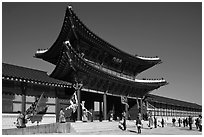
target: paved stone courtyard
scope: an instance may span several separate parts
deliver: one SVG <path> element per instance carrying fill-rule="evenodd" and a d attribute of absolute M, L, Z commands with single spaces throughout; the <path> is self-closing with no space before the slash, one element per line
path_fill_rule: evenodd
<path fill-rule="evenodd" d="M 190 131 L 188 127 L 175 127 L 167 126 L 169 127 L 161 128 L 162 127 L 150 129 L 148 128 L 142 129 L 142 131 L 141 135 L 202 135 L 202 132 L 200 132 L 195 128 L 194 128 L 191 130 Z M 140 135 L 135 131 L 137 131 L 136 128 L 132 127 L 129 128 L 128 127 L 126 131 L 118 130 L 108 131 L 92 132 L 76 133 L 66 133 L 66 135 Z M 51 134 L 58 135 L 65 135 L 64 133 L 60 134 L 61 133 L 53 133 Z"/>

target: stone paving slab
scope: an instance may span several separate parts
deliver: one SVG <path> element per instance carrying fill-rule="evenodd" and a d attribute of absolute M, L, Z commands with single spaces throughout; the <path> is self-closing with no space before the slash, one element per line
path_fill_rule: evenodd
<path fill-rule="evenodd" d="M 195 128 L 191 129 L 193 130 L 189 130 L 189 128 L 185 127 L 175 127 L 167 126 L 169 127 L 160 128 L 162 127 L 150 129 L 148 128 L 142 129 L 142 131 L 141 135 L 202 135 L 202 132 L 200 132 Z M 130 127 L 129 129 L 128 127 L 126 131 L 118 130 L 108 131 L 92 132 L 76 133 L 52 133 L 52 135 L 138 135 L 136 128 L 137 127 Z"/>

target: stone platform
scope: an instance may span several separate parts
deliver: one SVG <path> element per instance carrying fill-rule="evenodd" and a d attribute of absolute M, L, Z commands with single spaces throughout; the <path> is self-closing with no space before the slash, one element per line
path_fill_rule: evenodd
<path fill-rule="evenodd" d="M 136 128 L 135 121 L 133 121 L 127 120 L 127 130 L 125 131 L 121 130 L 118 126 L 119 121 L 108 122 L 110 121 L 105 121 L 101 122 L 97 121 L 91 122 L 78 122 L 60 123 L 46 124 L 37 126 L 33 126 L 22 129 L 16 129 L 18 128 L 12 129 L 3 129 L 2 131 L 3 135 L 7 135 L 32 134 L 42 134 L 40 135 L 48 134 L 59 135 L 63 134 L 70 135 L 90 135 L 88 134 L 97 135 L 121 135 L 125 134 L 126 135 L 130 135 L 137 134 L 137 130 Z M 187 127 L 181 127 L 175 126 L 177 127 L 172 127 L 170 123 L 165 125 L 164 129 L 160 127 L 151 129 L 147 126 L 147 122 L 146 120 L 143 124 L 142 133 L 144 135 L 202 135 L 201 131 L 200 133 L 193 125 L 193 130 L 189 130 L 189 128 Z"/>

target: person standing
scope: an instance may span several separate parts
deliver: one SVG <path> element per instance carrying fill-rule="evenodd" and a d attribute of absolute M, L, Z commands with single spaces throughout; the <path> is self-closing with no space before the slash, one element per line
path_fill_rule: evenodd
<path fill-rule="evenodd" d="M 184 117 L 183 119 L 183 125 L 185 128 L 186 125 L 186 121 Z"/>
<path fill-rule="evenodd" d="M 126 130 L 126 113 L 125 110 L 122 114 L 122 120 L 123 122 L 122 121 L 123 129 L 124 130 Z"/>
<path fill-rule="evenodd" d="M 161 123 L 163 129 L 164 126 L 164 121 L 163 117 Z"/>
<path fill-rule="evenodd" d="M 199 124 L 199 131 L 202 132 L 202 115 L 199 115 L 198 126 Z"/>
<path fill-rule="evenodd" d="M 91 122 L 93 122 L 94 116 L 93 117 L 94 113 L 93 109 L 90 109 L 91 115 Z"/>
<path fill-rule="evenodd" d="M 157 128 L 157 120 L 155 116 L 154 117 L 154 127 Z"/>
<path fill-rule="evenodd" d="M 176 119 L 174 117 L 172 120 L 173 126 L 175 126 Z"/>
<path fill-rule="evenodd" d="M 86 107 L 85 108 L 84 104 L 81 104 L 82 108 L 82 120 L 83 122 L 87 122 L 88 120 L 88 112 L 91 116 L 92 114 L 92 112 L 88 111 Z"/>
<path fill-rule="evenodd" d="M 139 117 L 138 115 L 136 122 L 137 130 L 138 130 L 138 134 L 141 134 L 141 129 L 142 123 L 140 118 Z"/>
<path fill-rule="evenodd" d="M 188 128 L 188 118 L 186 118 L 186 125 Z"/>
<path fill-rule="evenodd" d="M 199 119 L 200 118 L 196 118 L 195 121 L 196 129 L 200 128 L 199 127 L 199 123 L 198 125 Z"/>
<path fill-rule="evenodd" d="M 151 130 L 153 127 L 153 120 L 152 116 L 150 116 L 149 121 L 149 126 Z"/>
<path fill-rule="evenodd" d="M 70 105 L 64 110 L 66 110 L 70 109 L 71 111 L 71 118 L 75 123 L 77 116 L 77 111 L 76 111 L 78 107 L 78 101 L 76 93 L 74 93 L 72 97 L 69 101 Z"/>
<path fill-rule="evenodd" d="M 16 127 L 19 128 L 24 128 L 25 126 L 24 120 L 25 118 L 23 114 L 22 115 L 21 111 L 18 111 L 19 115 L 17 117 Z"/>
<path fill-rule="evenodd" d="M 63 110 L 63 108 L 60 109 L 59 118 L 59 122 L 61 123 L 65 123 L 66 122 L 65 118 L 65 114 Z"/>
<path fill-rule="evenodd" d="M 181 119 L 179 117 L 178 122 L 180 128 L 181 126 Z"/>
<path fill-rule="evenodd" d="M 87 122 L 88 120 L 87 116 L 88 118 L 88 115 L 86 109 L 83 109 L 82 112 L 82 120 L 83 122 Z"/>
<path fill-rule="evenodd" d="M 188 120 L 189 122 L 188 121 L 189 125 L 189 129 L 192 130 L 192 123 L 193 125 L 192 117 L 190 115 Z"/>
<path fill-rule="evenodd" d="M 111 111 L 109 115 L 109 120 L 110 122 L 113 121 L 113 111 Z"/>

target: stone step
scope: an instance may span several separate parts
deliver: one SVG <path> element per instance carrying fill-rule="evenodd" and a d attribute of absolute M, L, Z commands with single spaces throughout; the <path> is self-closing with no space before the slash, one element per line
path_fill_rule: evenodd
<path fill-rule="evenodd" d="M 71 132 L 78 132 L 76 133 L 85 132 L 95 132 L 104 131 L 117 130 L 121 130 L 118 127 L 119 123 L 118 121 L 114 121 L 112 122 L 89 122 L 85 123 L 81 122 L 77 123 L 78 122 L 74 123 L 71 123 Z M 127 121 L 127 127 L 135 127 L 135 122 L 133 121 Z"/>

